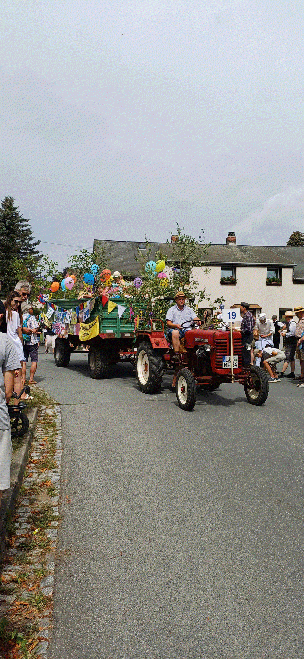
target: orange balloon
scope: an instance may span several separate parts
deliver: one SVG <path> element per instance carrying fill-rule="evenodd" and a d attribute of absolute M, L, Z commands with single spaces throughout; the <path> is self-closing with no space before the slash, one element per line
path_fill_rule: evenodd
<path fill-rule="evenodd" d="M 60 286 L 59 282 L 53 282 L 50 287 L 50 289 L 52 292 L 56 292 L 58 291 Z"/>
<path fill-rule="evenodd" d="M 74 283 L 76 283 L 76 276 L 73 274 L 69 276 L 74 280 Z"/>
<path fill-rule="evenodd" d="M 106 282 L 111 276 L 111 270 L 107 269 L 104 269 L 100 274 L 100 278 L 101 282 Z"/>

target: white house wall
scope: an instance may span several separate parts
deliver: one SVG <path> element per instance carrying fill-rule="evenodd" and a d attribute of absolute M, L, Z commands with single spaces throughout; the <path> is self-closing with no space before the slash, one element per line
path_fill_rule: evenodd
<path fill-rule="evenodd" d="M 270 317 L 274 314 L 279 315 L 279 308 L 292 308 L 304 304 L 304 284 L 293 284 L 293 268 L 282 268 L 282 286 L 266 286 L 267 266 L 248 266 L 236 267 L 236 277 L 237 281 L 236 285 L 220 285 L 221 273 L 221 266 L 210 266 L 208 274 L 204 273 L 204 268 L 198 267 L 193 268 L 193 277 L 199 284 L 199 290 L 206 288 L 206 294 L 211 296 L 211 304 L 217 297 L 224 297 L 226 307 L 230 307 L 234 304 L 242 301 L 246 301 L 250 304 L 256 304 L 260 305 L 263 311 Z M 200 304 L 201 307 L 208 307 L 209 303 L 207 301 Z"/>

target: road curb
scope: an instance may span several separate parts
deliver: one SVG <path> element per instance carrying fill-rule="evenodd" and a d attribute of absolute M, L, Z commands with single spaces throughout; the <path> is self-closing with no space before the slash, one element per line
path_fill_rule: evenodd
<path fill-rule="evenodd" d="M 11 487 L 3 494 L 0 509 L 0 558 L 3 559 L 5 551 L 5 541 L 7 520 L 9 516 L 13 514 L 17 498 L 21 487 L 24 474 L 28 459 L 29 452 L 36 426 L 38 410 L 39 409 L 35 408 L 28 411 L 27 415 L 29 420 L 29 430 L 24 437 L 21 445 L 13 452 L 11 467 Z"/>

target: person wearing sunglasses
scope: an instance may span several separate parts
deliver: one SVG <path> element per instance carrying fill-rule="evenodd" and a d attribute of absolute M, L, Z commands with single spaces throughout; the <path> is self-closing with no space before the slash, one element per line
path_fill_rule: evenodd
<path fill-rule="evenodd" d="M 7 334 L 14 346 L 20 361 L 20 368 L 15 370 L 14 387 L 14 391 L 19 395 L 23 386 L 22 377 L 22 364 L 25 360 L 23 351 L 22 334 L 22 327 L 21 298 L 18 292 L 14 291 L 9 294 L 5 303 L 7 328 Z"/>

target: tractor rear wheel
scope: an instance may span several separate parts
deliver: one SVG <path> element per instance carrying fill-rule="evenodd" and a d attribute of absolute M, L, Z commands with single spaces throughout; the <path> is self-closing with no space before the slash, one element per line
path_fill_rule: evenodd
<path fill-rule="evenodd" d="M 70 350 L 69 341 L 66 339 L 56 338 L 55 342 L 54 357 L 55 363 L 57 367 L 65 367 L 69 365 L 70 359 Z"/>
<path fill-rule="evenodd" d="M 88 357 L 88 362 L 90 377 L 94 379 L 101 379 L 107 378 L 109 374 L 110 364 L 110 360 L 109 355 L 107 349 L 101 349 L 100 346 L 90 346 Z"/>
<path fill-rule="evenodd" d="M 194 377 L 191 371 L 187 368 L 183 368 L 177 375 L 176 386 L 176 395 L 178 402 L 179 406 L 184 410 L 190 411 L 194 408 L 196 401 L 196 382 Z"/>
<path fill-rule="evenodd" d="M 137 351 L 136 370 L 137 381 L 141 390 L 145 393 L 157 393 L 161 388 L 163 373 L 163 362 L 162 355 L 151 347 L 150 343 L 145 342 L 140 344 Z"/>
<path fill-rule="evenodd" d="M 250 369 L 250 374 L 247 380 L 244 385 L 245 394 L 249 403 L 256 406 L 261 406 L 266 400 L 268 396 L 269 391 L 269 387 L 268 378 L 266 372 L 259 367 L 251 364 Z"/>

